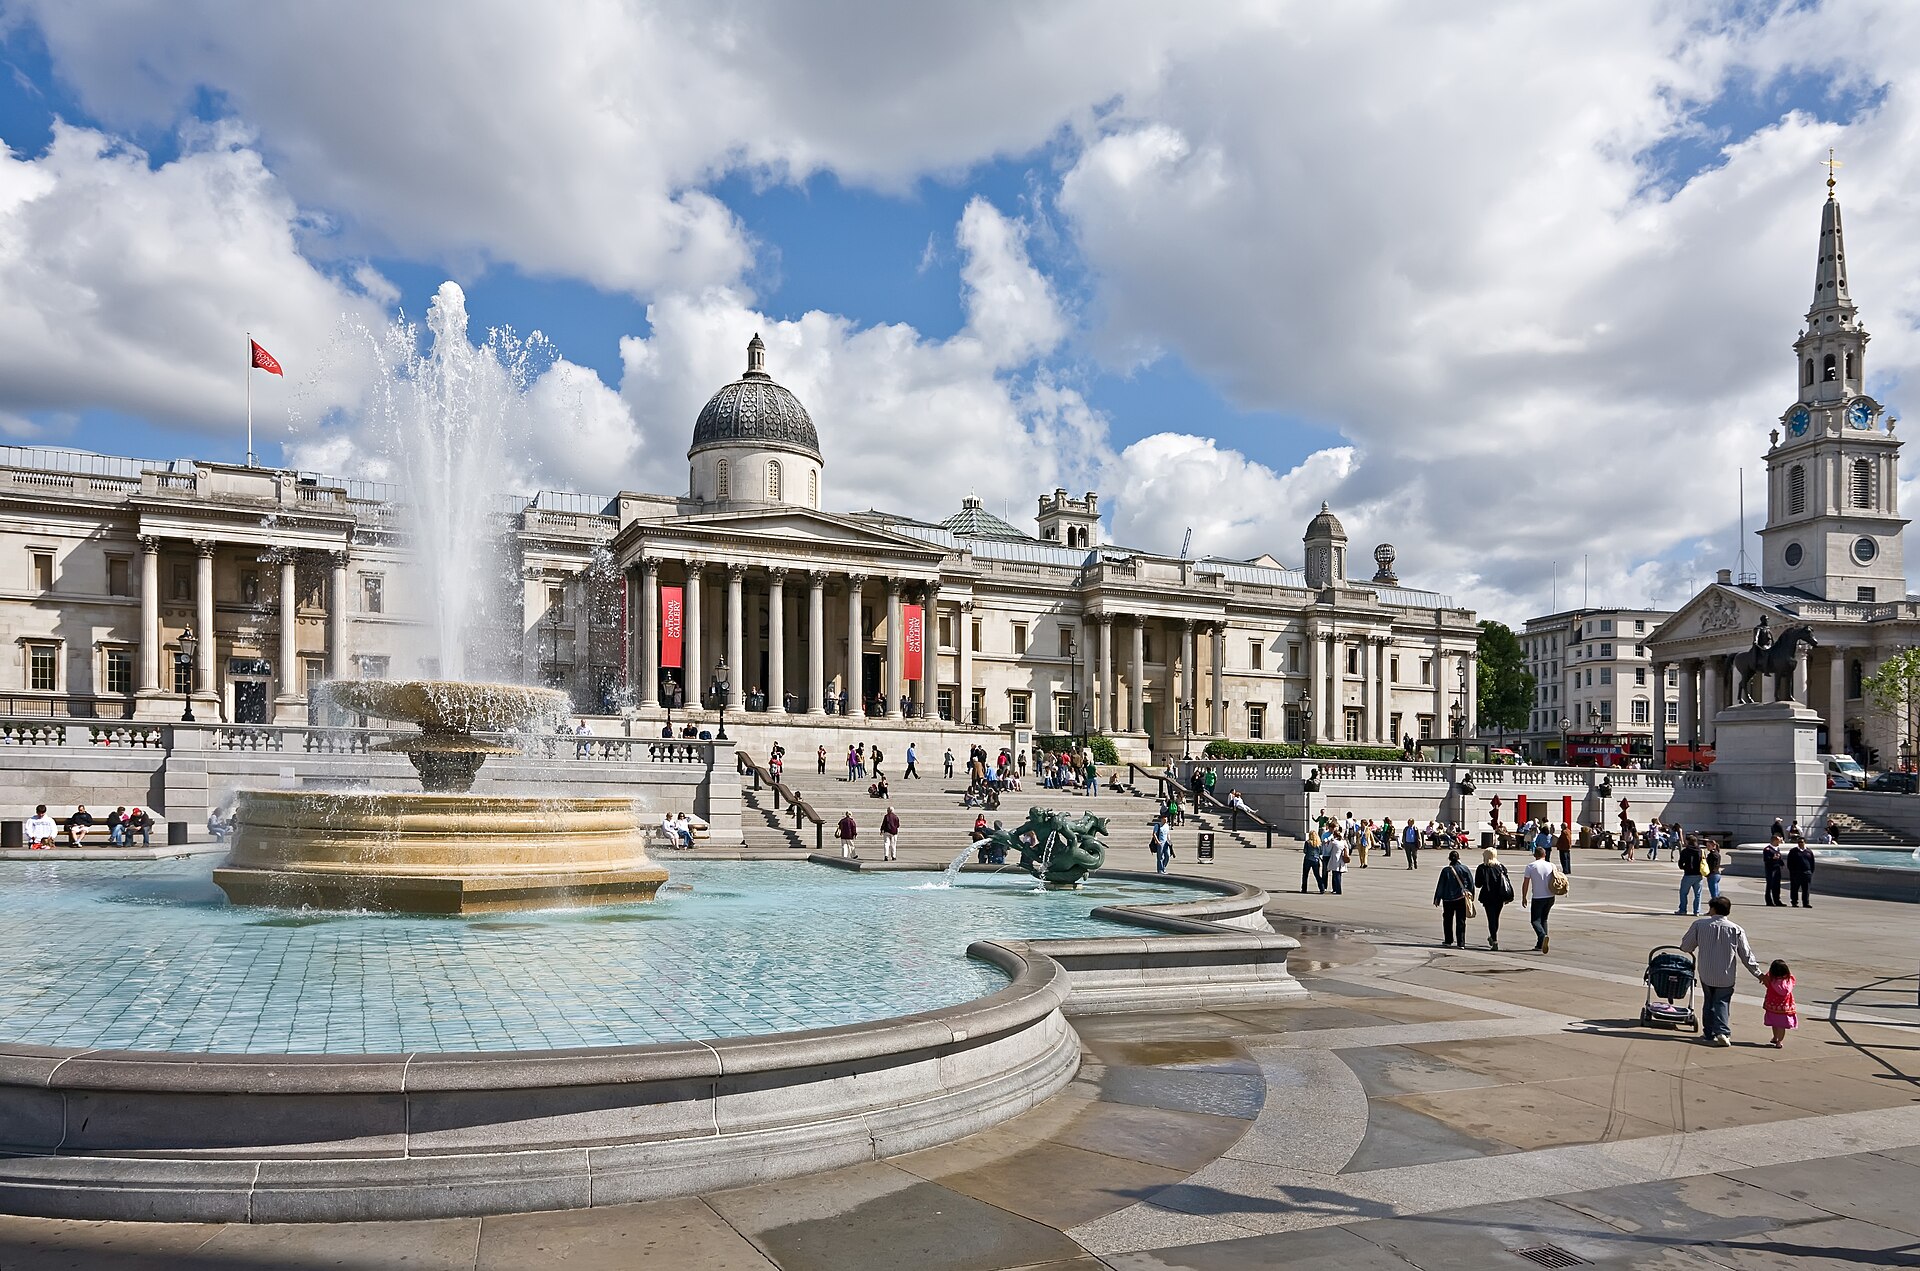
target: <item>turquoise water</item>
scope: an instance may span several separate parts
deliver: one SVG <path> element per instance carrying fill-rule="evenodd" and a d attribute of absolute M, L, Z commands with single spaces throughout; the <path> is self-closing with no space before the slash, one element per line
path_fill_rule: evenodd
<path fill-rule="evenodd" d="M 1816 857 L 1823 860 L 1831 859 L 1837 862 L 1855 861 L 1861 864 L 1906 869 L 1920 869 L 1920 860 L 1916 860 L 1912 849 L 1863 849 L 1841 846 L 1842 847 L 1816 849 Z"/>
<path fill-rule="evenodd" d="M 361 1053 L 568 1048 L 714 1038 L 865 1022 L 970 1000 L 1005 987 L 1002 973 L 963 954 L 971 939 L 1140 934 L 1140 929 L 1087 916 L 1098 905 L 1197 898 L 1190 887 L 1092 880 L 1078 892 L 1043 892 L 1023 874 L 964 876 L 952 890 L 932 887 L 925 873 L 859 875 L 800 863 L 675 861 L 669 886 L 651 903 L 580 910 L 444 918 L 231 907 L 211 881 L 212 857 L 175 862 L 0 862 L 0 1042 L 66 1047 L 255 1053 Z"/>

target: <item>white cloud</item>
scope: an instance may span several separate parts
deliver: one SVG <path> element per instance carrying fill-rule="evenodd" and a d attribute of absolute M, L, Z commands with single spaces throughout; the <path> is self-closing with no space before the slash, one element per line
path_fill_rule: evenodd
<path fill-rule="evenodd" d="M 377 306 L 363 293 L 378 277 L 363 268 L 353 284 L 322 273 L 300 253 L 304 221 L 253 150 L 228 129 L 196 137 L 174 161 L 154 167 L 142 152 L 90 130 L 57 124 L 49 151 L 35 160 L 0 152 L 0 375 L 0 410 L 18 414 L 107 408 L 230 439 L 244 433 L 248 329 L 288 367 L 286 382 L 257 374 L 256 412 L 263 434 L 278 427 L 291 401 L 321 413 L 351 396 L 355 367 L 297 355 L 328 346 L 342 318 L 377 319 Z"/>

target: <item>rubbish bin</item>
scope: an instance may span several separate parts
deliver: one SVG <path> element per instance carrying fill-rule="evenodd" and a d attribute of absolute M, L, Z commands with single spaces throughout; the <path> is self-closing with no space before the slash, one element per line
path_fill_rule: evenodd
<path fill-rule="evenodd" d="M 167 846 L 184 846 L 188 844 L 189 824 L 183 821 L 168 821 L 167 826 Z"/>
<path fill-rule="evenodd" d="M 1496 847 L 1495 834 L 1491 831 L 1482 831 L 1480 844 L 1483 849 Z"/>
<path fill-rule="evenodd" d="M 24 850 L 24 823 L 19 820 L 0 821 L 0 850 Z"/>
<path fill-rule="evenodd" d="M 1215 834 L 1210 831 L 1198 831 L 1196 839 L 1197 846 L 1196 850 L 1198 862 L 1204 863 L 1213 862 L 1215 855 Z"/>

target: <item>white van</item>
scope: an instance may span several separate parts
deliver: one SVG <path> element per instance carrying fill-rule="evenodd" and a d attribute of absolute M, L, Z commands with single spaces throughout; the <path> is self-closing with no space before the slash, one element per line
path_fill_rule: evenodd
<path fill-rule="evenodd" d="M 1851 755 L 1823 754 L 1819 756 L 1829 779 L 1842 778 L 1850 779 L 1854 788 L 1864 788 L 1867 781 L 1867 775 L 1865 771 Z"/>

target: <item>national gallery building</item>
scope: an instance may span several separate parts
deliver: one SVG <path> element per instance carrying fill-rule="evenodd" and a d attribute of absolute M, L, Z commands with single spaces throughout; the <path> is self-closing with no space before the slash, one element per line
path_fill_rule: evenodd
<path fill-rule="evenodd" d="M 1109 733 L 1127 758 L 1177 753 L 1190 737 L 1386 746 L 1473 728 L 1476 619 L 1445 596 L 1400 585 L 1391 545 L 1375 547 L 1371 577 L 1350 578 L 1348 535 L 1327 507 L 1306 526 L 1300 569 L 1275 560 L 1177 559 L 1104 542 L 1097 494 L 1041 493 L 1030 531 L 1007 523 L 970 498 L 944 520 L 821 511 L 825 457 L 809 412 L 769 374 L 757 335 L 741 378 L 717 390 L 695 422 L 683 495 L 542 493 L 499 503 L 501 533 L 487 611 L 469 616 L 468 675 L 550 683 L 568 690 L 582 714 L 622 716 L 654 733 L 671 710 L 709 727 L 724 673 L 731 728 L 977 728 Z M 328 678 L 434 675 L 400 491 L 376 484 L 198 461 L 154 462 L 60 450 L 0 446 L 0 726 L 44 715 L 177 720 L 191 697 L 202 722 L 306 723 L 311 691 Z"/>

